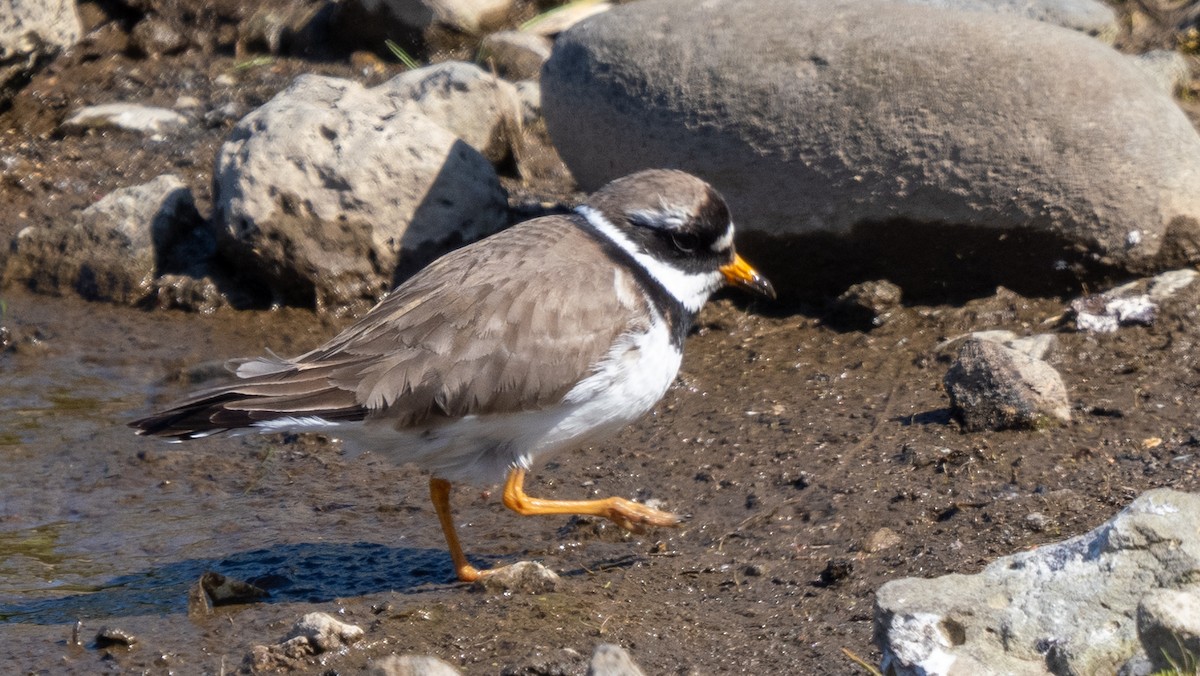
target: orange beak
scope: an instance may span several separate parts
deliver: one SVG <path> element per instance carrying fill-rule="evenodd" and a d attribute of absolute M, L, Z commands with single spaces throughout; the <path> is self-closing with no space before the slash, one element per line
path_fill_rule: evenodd
<path fill-rule="evenodd" d="M 772 299 L 776 298 L 776 293 L 770 282 L 738 255 L 736 253 L 733 262 L 721 267 L 720 271 L 728 284 L 764 295 Z"/>

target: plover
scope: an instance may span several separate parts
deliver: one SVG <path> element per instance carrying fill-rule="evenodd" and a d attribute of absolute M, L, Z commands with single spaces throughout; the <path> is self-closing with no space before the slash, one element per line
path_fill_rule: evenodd
<path fill-rule="evenodd" d="M 290 360 L 273 355 L 230 362 L 238 382 L 200 392 L 131 425 L 140 433 L 185 441 L 222 433 L 319 431 L 403 463 L 413 463 L 431 473 L 430 492 L 459 580 L 470 581 L 488 573 L 472 566 L 464 555 L 453 524 L 449 499 L 451 482 L 504 483 L 503 504 L 520 514 L 575 514 L 600 516 L 630 530 L 678 524 L 677 516 L 619 497 L 580 502 L 530 498 L 523 489 L 526 473 L 549 454 L 599 440 L 646 414 L 665 393 L 680 368 L 684 339 L 709 295 L 728 283 L 774 297 L 770 283 L 734 252 L 734 226 L 724 200 L 707 182 L 677 170 L 648 170 L 618 179 L 601 188 L 571 214 L 547 216 L 527 221 L 441 257 L 399 287 L 350 327 L 320 347 Z"/>

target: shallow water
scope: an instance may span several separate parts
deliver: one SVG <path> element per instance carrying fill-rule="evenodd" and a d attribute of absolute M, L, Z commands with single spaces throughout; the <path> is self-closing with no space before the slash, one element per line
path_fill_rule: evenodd
<path fill-rule="evenodd" d="M 62 638 L 76 621 L 122 621 L 136 627 L 156 617 L 186 617 L 188 588 L 208 569 L 266 588 L 272 603 L 323 601 L 444 581 L 451 568 L 431 528 L 416 546 L 407 542 L 403 514 L 420 509 L 401 500 L 361 516 L 352 508 L 370 487 L 347 476 L 322 476 L 342 463 L 336 445 L 318 440 L 270 438 L 211 440 L 180 445 L 138 437 L 125 424 L 158 403 L 182 394 L 191 385 L 182 383 L 219 370 L 211 367 L 188 370 L 187 365 L 258 352 L 267 342 L 287 351 L 292 340 L 315 341 L 329 329 L 307 313 L 233 313 L 220 317 L 141 313 L 117 308 L 87 306 L 77 301 L 7 294 L 5 323 L 17 336 L 15 349 L 0 355 L 0 593 L 0 637 L 26 635 L 21 627 L 63 624 Z M 46 643 L 44 654 L 17 640 L 0 642 L 31 669 L 55 662 L 64 642 Z M 412 474 L 367 458 L 365 470 L 374 475 Z"/>

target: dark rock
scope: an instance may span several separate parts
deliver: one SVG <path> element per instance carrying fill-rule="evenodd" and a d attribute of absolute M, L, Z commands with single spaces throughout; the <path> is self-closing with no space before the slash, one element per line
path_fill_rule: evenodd
<path fill-rule="evenodd" d="M 995 342 L 987 340 L 969 339 L 962 344 L 957 359 L 945 376 L 944 382 L 954 411 L 967 431 L 1011 429 L 1034 429 L 1070 422 L 1070 406 L 1065 385 L 1057 372 L 1047 363 Z"/>

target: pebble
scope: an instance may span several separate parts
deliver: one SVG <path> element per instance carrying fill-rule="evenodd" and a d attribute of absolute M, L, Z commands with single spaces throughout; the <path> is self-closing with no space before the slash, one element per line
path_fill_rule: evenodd
<path fill-rule="evenodd" d="M 186 117 L 172 110 L 165 108 L 126 103 L 111 103 L 85 107 L 77 111 L 62 124 L 63 131 L 77 132 L 112 128 L 149 135 L 159 135 L 178 130 L 187 125 L 188 121 Z"/>
<path fill-rule="evenodd" d="M 529 561 L 522 561 L 510 565 L 495 569 L 488 574 L 478 579 L 474 584 L 475 588 L 494 593 L 505 593 L 540 594 L 556 591 L 560 582 L 560 577 L 554 572 L 540 563 Z"/>

